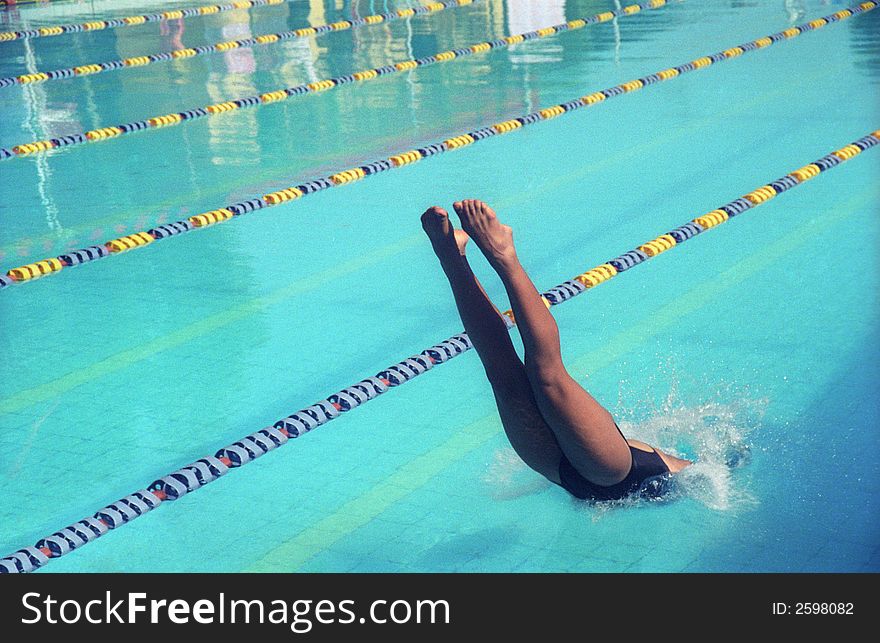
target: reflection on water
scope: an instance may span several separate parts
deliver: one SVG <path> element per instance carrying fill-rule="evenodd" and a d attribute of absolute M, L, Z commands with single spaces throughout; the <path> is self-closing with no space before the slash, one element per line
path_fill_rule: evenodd
<path fill-rule="evenodd" d="M 521 2 L 508 2 L 506 6 L 507 10 L 507 22 L 509 33 L 522 33 L 561 23 L 566 21 L 566 0 L 547 0 L 540 2 L 533 1 Z"/>
<path fill-rule="evenodd" d="M 628 63 L 633 75 L 654 70 L 650 56 L 627 60 L 626 51 L 655 42 L 654 59 L 687 44 L 682 39 L 697 10 L 692 3 L 670 3 L 668 7 L 562 35 L 318 95 L 297 97 L 283 103 L 207 118 L 161 132 L 139 133 L 86 149 L 59 150 L 4 167 L 11 184 L 39 186 L 23 195 L 26 207 L 43 212 L 43 217 L 13 220 L 0 243 L 0 253 L 43 258 L 34 248 L 66 249 L 79 243 L 107 222 L 129 231 L 136 215 L 155 225 L 161 213 L 179 202 L 207 210 L 222 204 L 230 194 L 252 196 L 519 114 L 625 79 L 618 67 Z M 602 0 L 477 0 L 474 4 L 408 20 L 205 56 L 2 91 L 0 106 L 12 117 L 0 123 L 0 142 L 4 145 L 65 135 L 319 80 L 594 14 L 610 7 Z M 106 60 L 325 23 L 404 6 L 410 3 L 313 0 L 151 25 L 6 44 L 11 56 L 0 61 L 0 75 Z M 831 28 L 850 34 L 855 61 L 878 79 L 880 10 Z M 824 4 L 780 0 L 771 15 L 814 15 Z M 768 8 L 763 3 L 734 1 L 710 3 L 704 11 L 735 10 L 734 18 Z M 145 183 L 139 167 L 159 162 L 153 181 Z M 91 191 L 83 195 L 82 174 L 90 175 Z M 712 36 L 712 46 L 733 44 Z M 114 199 L 96 199 L 95 194 L 110 192 Z"/>
<path fill-rule="evenodd" d="M 551 25 L 556 25 L 566 22 L 565 0 L 552 0 L 545 2 L 510 2 L 506 5 L 508 33 L 513 34 L 525 33 Z M 562 46 L 558 41 L 545 43 L 540 52 L 532 52 L 528 50 L 511 50 L 508 56 L 512 62 L 526 65 L 530 64 L 553 63 L 560 61 L 559 54 L 562 50 Z"/>
<path fill-rule="evenodd" d="M 204 186 L 227 186 L 226 193 L 273 189 L 434 139 L 534 109 L 541 103 L 541 67 L 600 57 L 616 39 L 598 26 L 565 41 L 566 36 L 528 44 L 419 72 L 373 82 L 370 89 L 350 86 L 325 95 L 300 97 L 275 105 L 185 124 L 168 134 L 142 133 L 99 145 L 94 152 L 81 149 L 55 150 L 32 161 L 39 169 L 41 187 L 33 205 L 48 213 L 52 223 L 40 229 L 32 223 L 6 235 L 0 251 L 8 255 L 13 238 L 30 251 L 34 240 L 60 251 L 76 245 L 122 208 L 108 208 L 107 200 L 71 213 L 67 202 L 76 199 L 83 172 L 93 176 L 94 188 L 131 201 L 131 206 L 145 208 L 149 223 L 154 225 L 170 194 L 161 180 L 145 185 L 140 172 L 119 170 L 136 162 L 156 159 L 176 172 L 179 200 L 205 193 Z M 7 144 L 67 135 L 349 73 L 597 13 L 608 6 L 595 0 L 538 2 L 477 0 L 474 4 L 408 20 L 253 48 L 236 49 L 195 59 L 178 59 L 145 67 L 7 90 L 0 100 L 7 100 L 11 113 L 25 109 L 37 119 L 39 127 L 22 129 L 8 122 L 0 126 L 0 143 Z M 402 6 L 410 3 L 360 3 L 311 0 L 280 5 L 264 11 L 237 11 L 137 28 L 112 30 L 8 44 L 10 52 L 30 48 L 26 66 L 13 57 L 0 61 L 0 76 L 106 60 L 325 23 Z M 205 166 L 249 168 L 249 173 L 215 177 Z M 651 29 L 659 29 L 672 18 L 650 16 Z M 122 222 L 117 214 L 114 223 L 131 232 L 131 216 Z M 53 195 L 65 195 L 61 206 L 52 210 Z M 20 164 L 14 171 L 29 175 L 28 166 Z M 327 141 L 344 141 L 344 145 L 327 146 Z"/>
<path fill-rule="evenodd" d="M 857 66 L 866 70 L 868 76 L 873 84 L 877 84 L 880 79 L 880 14 L 880 8 L 875 10 L 863 16 L 857 21 L 852 21 L 849 31 L 851 50 L 854 61 Z M 880 101 L 874 101 L 874 108 L 876 114 Z"/>
<path fill-rule="evenodd" d="M 57 121 L 65 122 L 69 112 L 50 109 L 47 103 L 46 94 L 39 85 L 24 87 L 25 101 L 25 110 L 22 123 L 23 129 L 33 137 L 31 140 L 44 140 L 52 124 Z M 37 180 L 36 190 L 44 216 L 46 228 L 54 233 L 60 232 L 63 227 L 58 217 L 58 208 L 50 192 L 49 186 L 52 175 L 48 158 L 40 155 L 35 161 Z M 32 71 L 36 69 L 36 64 L 32 43 L 26 41 L 24 45 L 27 71 Z"/>
<path fill-rule="evenodd" d="M 806 14 L 806 8 L 803 0 L 786 0 L 783 2 L 791 24 L 795 24 L 802 21 Z"/>
<path fill-rule="evenodd" d="M 211 152 L 210 162 L 215 165 L 247 163 L 246 159 L 259 155 L 260 149 L 257 139 L 258 125 L 258 115 L 255 110 L 243 110 L 241 115 L 236 119 L 207 118 L 208 146 Z M 235 48 L 210 57 L 211 69 L 205 84 L 211 103 L 225 102 L 231 96 L 255 95 L 258 91 L 251 77 L 257 66 L 253 48 Z M 209 41 L 226 41 L 252 37 L 253 33 L 247 15 L 243 12 L 232 12 L 218 15 L 218 24 L 205 31 Z M 225 149 L 230 141 L 234 141 L 238 153 L 234 156 L 226 154 Z"/>

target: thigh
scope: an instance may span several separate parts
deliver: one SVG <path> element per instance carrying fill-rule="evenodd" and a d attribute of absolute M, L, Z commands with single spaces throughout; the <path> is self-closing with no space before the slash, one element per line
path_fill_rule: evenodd
<path fill-rule="evenodd" d="M 536 381 L 532 380 L 532 387 L 537 405 L 548 426 L 552 431 L 563 453 L 578 472 L 591 482 L 601 485 L 611 485 L 620 482 L 629 472 L 632 461 L 628 444 L 616 425 L 610 413 L 603 407 L 564 370 L 549 377 L 545 374 Z"/>
<path fill-rule="evenodd" d="M 510 378 L 502 384 L 493 384 L 493 391 L 504 430 L 511 445 L 519 456 L 528 466 L 554 483 L 559 483 L 559 465 L 562 456 L 562 452 L 554 434 L 545 420 L 539 409 L 527 377 L 523 371 L 522 376 Z"/>

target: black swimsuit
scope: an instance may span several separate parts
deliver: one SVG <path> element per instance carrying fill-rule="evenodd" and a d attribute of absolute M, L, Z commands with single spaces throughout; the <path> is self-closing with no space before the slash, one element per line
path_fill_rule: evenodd
<path fill-rule="evenodd" d="M 585 500 L 604 501 L 621 499 L 632 494 L 648 497 L 659 497 L 666 489 L 665 483 L 671 472 L 660 456 L 654 451 L 649 452 L 630 446 L 632 462 L 629 473 L 621 482 L 610 486 L 603 486 L 590 482 L 578 472 L 567 458 L 563 455 L 559 466 L 560 486 L 577 498 Z"/>

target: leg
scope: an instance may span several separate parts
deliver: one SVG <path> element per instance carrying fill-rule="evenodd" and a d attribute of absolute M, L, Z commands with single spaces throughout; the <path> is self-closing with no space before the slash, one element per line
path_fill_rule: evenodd
<path fill-rule="evenodd" d="M 449 281 L 458 310 L 466 330 L 480 358 L 492 387 L 500 417 L 507 436 L 514 449 L 527 465 L 553 482 L 559 483 L 558 471 L 561 453 L 554 436 L 538 410 L 530 384 L 501 315 L 492 304 L 471 270 L 464 253 L 467 235 L 459 230 L 454 230 L 445 211 L 433 206 L 422 215 L 422 224 L 432 243 L 433 248 Z"/>
<path fill-rule="evenodd" d="M 554 319 L 516 256 L 511 229 L 501 224 L 491 209 L 481 201 L 467 200 L 453 205 L 461 219 L 463 229 L 474 239 L 504 283 L 525 347 L 525 371 L 539 409 L 555 436 L 562 451 L 578 472 L 591 482 L 601 485 L 614 485 L 628 475 L 632 461 L 628 443 L 617 428 L 611 415 L 567 373 L 562 361 L 558 328 Z"/>

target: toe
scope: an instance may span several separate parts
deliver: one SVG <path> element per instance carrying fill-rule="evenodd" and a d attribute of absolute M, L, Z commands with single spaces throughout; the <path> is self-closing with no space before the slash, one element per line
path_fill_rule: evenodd
<path fill-rule="evenodd" d="M 431 225 L 448 217 L 447 213 L 443 209 L 436 206 L 431 206 L 425 210 L 421 216 L 422 224 Z"/>

